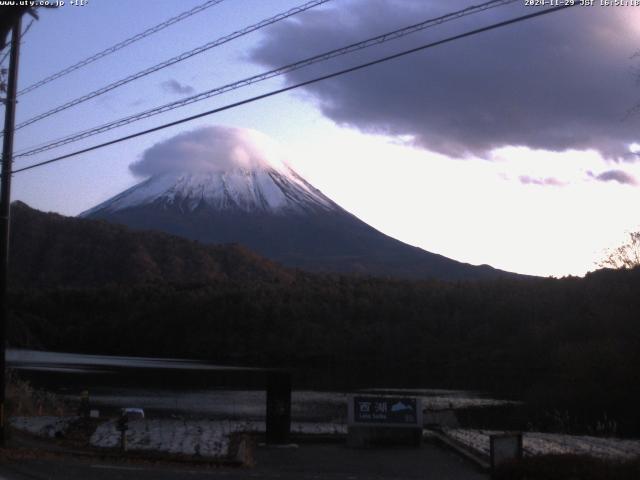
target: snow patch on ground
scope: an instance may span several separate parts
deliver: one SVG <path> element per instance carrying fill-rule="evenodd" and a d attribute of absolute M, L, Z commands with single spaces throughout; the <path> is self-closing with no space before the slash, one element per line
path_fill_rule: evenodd
<path fill-rule="evenodd" d="M 495 407 L 518 404 L 520 402 L 488 398 L 481 398 L 459 397 L 445 395 L 441 396 L 421 397 L 423 409 L 424 408 L 431 410 L 450 410 L 448 409 L 458 410 L 470 408 L 478 408 Z"/>
<path fill-rule="evenodd" d="M 177 454 L 198 455 L 205 457 L 224 457 L 228 455 L 229 443 L 229 436 L 236 431 L 232 422 L 208 422 L 173 420 L 136 420 L 129 423 L 126 435 L 128 450 L 153 451 Z M 119 447 L 121 434 L 116 427 L 116 420 L 100 424 L 90 439 L 91 446 L 110 448 Z"/>
<path fill-rule="evenodd" d="M 9 418 L 9 423 L 12 427 L 25 432 L 42 437 L 51 438 L 62 436 L 67 432 L 71 424 L 79 418 L 77 417 L 36 416 L 38 417 L 13 417 Z"/>
<path fill-rule="evenodd" d="M 193 455 L 211 458 L 221 458 L 229 455 L 230 437 L 236 433 L 265 431 L 265 423 L 261 421 L 242 422 L 238 421 L 188 420 L 166 419 L 141 419 L 129 422 L 129 428 L 126 433 L 128 450 L 164 452 L 174 454 Z M 91 446 L 106 448 L 117 448 L 120 444 L 121 433 L 116 429 L 116 421 L 112 420 L 101 424 L 95 431 L 90 440 Z M 346 425 L 338 424 L 307 422 L 293 422 L 291 428 L 292 433 L 324 435 L 329 434 L 346 434 Z"/>
<path fill-rule="evenodd" d="M 586 455 L 598 458 L 627 460 L 640 456 L 640 440 L 625 440 L 621 439 L 534 432 L 523 432 L 523 452 L 525 456 L 530 456 L 550 454 L 569 454 Z M 460 429 L 445 429 L 444 432 L 451 438 L 482 455 L 489 456 L 489 435 L 504 433 L 499 431 Z"/>

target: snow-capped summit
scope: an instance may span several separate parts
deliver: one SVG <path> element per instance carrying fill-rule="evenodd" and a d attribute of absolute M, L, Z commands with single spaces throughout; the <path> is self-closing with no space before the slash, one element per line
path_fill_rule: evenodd
<path fill-rule="evenodd" d="M 341 208 L 288 167 L 285 171 L 271 168 L 256 168 L 252 169 L 236 168 L 229 171 L 216 171 L 189 173 L 170 172 L 154 176 L 82 214 L 88 216 L 100 211 L 110 213 L 144 205 L 154 205 L 166 209 L 177 209 L 184 212 L 190 212 L 198 209 L 209 208 L 218 211 L 231 211 L 271 213 L 275 214 L 302 213 L 318 210 L 330 211 Z"/>
<path fill-rule="evenodd" d="M 132 165 L 131 171 L 150 178 L 82 214 L 88 216 L 97 212 L 113 212 L 146 205 L 152 205 L 188 212 L 203 208 L 210 208 L 220 211 L 260 212 L 281 214 L 340 209 L 337 205 L 308 183 L 282 160 L 282 155 L 277 146 L 265 136 L 255 131 L 224 127 L 208 127 L 179 135 L 157 145 L 146 151 L 142 159 Z"/>
<path fill-rule="evenodd" d="M 460 279 L 494 277 L 505 273 L 486 266 L 468 265 L 407 245 L 376 230 L 340 207 L 315 188 L 286 164 L 272 142 L 257 132 L 225 127 L 210 127 L 181 134 L 152 147 L 130 168 L 135 175 L 146 176 L 146 180 L 82 214 L 82 216 L 124 224 L 136 229 L 159 230 L 207 243 L 239 243 L 267 257 L 287 265 L 306 269 L 418 278 Z"/>

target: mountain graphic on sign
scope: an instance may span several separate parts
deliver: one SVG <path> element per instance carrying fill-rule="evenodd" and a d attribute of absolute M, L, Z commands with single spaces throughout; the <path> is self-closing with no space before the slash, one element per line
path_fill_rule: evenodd
<path fill-rule="evenodd" d="M 391 411 L 394 412 L 413 411 L 413 407 L 404 403 L 400 401 L 396 403 L 391 406 Z"/>

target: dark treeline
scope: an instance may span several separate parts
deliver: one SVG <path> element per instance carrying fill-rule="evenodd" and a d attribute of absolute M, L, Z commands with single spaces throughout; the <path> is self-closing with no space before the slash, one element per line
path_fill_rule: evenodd
<path fill-rule="evenodd" d="M 618 420 L 621 432 L 640 433 L 640 270 L 602 271 L 580 278 L 551 279 L 517 278 L 467 283 L 421 282 L 328 275 L 314 275 L 286 269 L 239 246 L 210 246 L 156 232 L 137 232 L 109 223 L 43 213 L 16 202 L 12 214 L 11 299 L 12 315 L 9 336 L 12 345 L 75 352 L 200 358 L 219 363 L 295 367 L 302 383 L 312 387 L 396 386 L 478 388 L 522 398 L 539 410 L 549 412 L 563 423 L 590 425 L 607 417 Z"/>
<path fill-rule="evenodd" d="M 326 386 L 358 385 L 482 388 L 502 394 L 512 394 L 544 409 L 563 411 L 586 424 L 606 417 L 618 420 L 621 433 L 640 433 L 640 302 L 640 269 L 616 271 L 599 271 L 584 278 L 546 279 L 510 279 L 465 283 L 419 282 L 298 273 L 259 280 L 216 280 L 192 285 L 160 283 L 135 286 L 109 286 L 90 288 L 26 289 L 12 293 L 11 343 L 15 346 L 93 353 L 188 357 L 204 359 L 218 363 L 294 367 L 302 371 L 321 372 L 306 379 L 313 387 L 330 379 Z"/>

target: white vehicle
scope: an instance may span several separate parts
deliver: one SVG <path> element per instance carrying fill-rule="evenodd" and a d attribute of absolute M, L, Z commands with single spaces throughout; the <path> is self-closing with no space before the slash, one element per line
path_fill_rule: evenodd
<path fill-rule="evenodd" d="M 126 418 L 128 420 L 144 419 L 145 418 L 145 414 L 143 409 L 141 408 L 122 408 L 121 411 L 121 416 Z"/>

